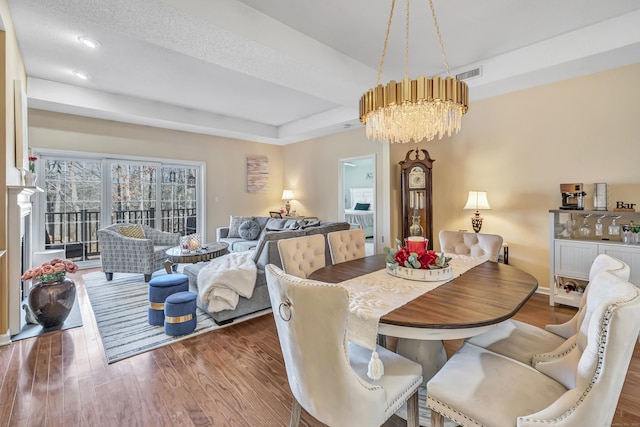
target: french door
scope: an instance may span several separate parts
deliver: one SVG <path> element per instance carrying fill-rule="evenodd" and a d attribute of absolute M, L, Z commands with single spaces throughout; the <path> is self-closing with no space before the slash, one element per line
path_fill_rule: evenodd
<path fill-rule="evenodd" d="M 145 224 L 157 229 L 184 234 L 194 233 L 203 227 L 200 199 L 203 165 L 175 164 L 153 161 L 142 161 L 138 159 L 72 158 L 44 154 L 40 156 L 37 172 L 44 182 L 37 184 L 45 190 L 38 203 L 38 212 L 43 221 L 34 229 L 36 247 L 48 249 L 64 249 L 66 257 L 78 262 L 99 260 L 100 253 L 97 230 L 110 224 L 127 222 Z"/>

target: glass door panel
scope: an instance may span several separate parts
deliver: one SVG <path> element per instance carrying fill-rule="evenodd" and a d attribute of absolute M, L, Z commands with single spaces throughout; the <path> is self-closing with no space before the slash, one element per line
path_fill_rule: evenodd
<path fill-rule="evenodd" d="M 157 178 L 159 165 L 150 163 L 112 162 L 110 166 L 111 172 L 111 223 L 135 223 L 144 224 L 156 229 L 157 205 Z"/>
<path fill-rule="evenodd" d="M 101 221 L 102 175 L 102 162 L 93 160 L 74 160 L 48 158 L 44 160 L 45 178 L 44 182 L 45 198 L 45 249 L 64 249 L 66 258 L 77 262 L 98 259 L 100 255 L 97 234 Z"/>
<path fill-rule="evenodd" d="M 178 232 L 184 235 L 195 233 L 197 229 L 197 188 L 196 184 L 198 177 L 198 168 L 194 167 L 180 166 L 162 166 L 162 172 L 161 195 L 161 207 L 162 229 L 164 231 Z"/>

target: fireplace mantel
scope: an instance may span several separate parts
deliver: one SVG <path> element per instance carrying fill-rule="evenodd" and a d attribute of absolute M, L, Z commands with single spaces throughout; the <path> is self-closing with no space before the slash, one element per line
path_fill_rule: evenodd
<path fill-rule="evenodd" d="M 14 335 L 20 332 L 21 326 L 20 317 L 22 313 L 21 302 L 22 283 L 20 279 L 22 274 L 22 256 L 24 252 L 24 263 L 27 268 L 31 268 L 32 238 L 32 208 L 31 197 L 38 192 L 44 192 L 40 188 L 33 186 L 7 186 L 8 199 L 7 210 L 7 228 L 8 232 L 7 260 L 9 296 L 9 329 L 6 334 Z M 24 248 L 20 246 L 24 236 Z"/>

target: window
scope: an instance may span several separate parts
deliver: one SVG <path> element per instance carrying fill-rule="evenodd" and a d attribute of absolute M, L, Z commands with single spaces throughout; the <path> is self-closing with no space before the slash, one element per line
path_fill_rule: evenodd
<path fill-rule="evenodd" d="M 39 172 L 44 178 L 44 202 L 39 210 L 44 219 L 43 242 L 44 249 L 65 249 L 66 257 L 77 262 L 99 260 L 100 253 L 97 230 L 113 223 L 131 222 L 145 224 L 164 231 L 178 232 L 184 235 L 194 233 L 205 223 L 201 220 L 204 208 L 199 201 L 203 164 L 181 164 L 175 160 L 165 163 L 161 161 L 134 159 L 79 158 L 71 159 L 52 154 L 40 153 Z"/>

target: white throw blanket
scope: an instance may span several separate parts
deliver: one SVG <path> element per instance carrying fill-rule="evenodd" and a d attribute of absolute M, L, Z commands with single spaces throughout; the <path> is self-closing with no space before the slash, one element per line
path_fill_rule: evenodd
<path fill-rule="evenodd" d="M 250 298 L 253 292 L 257 275 L 257 268 L 253 260 L 254 251 L 235 252 L 213 259 L 204 267 L 200 271 L 197 278 L 199 299 L 206 304 L 208 312 L 216 312 L 224 310 L 232 310 L 236 308 L 240 296 Z"/>

